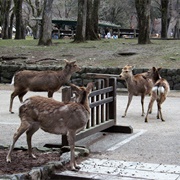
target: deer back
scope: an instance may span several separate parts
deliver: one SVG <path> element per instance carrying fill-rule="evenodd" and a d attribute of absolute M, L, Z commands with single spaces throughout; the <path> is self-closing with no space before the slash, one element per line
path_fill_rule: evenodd
<path fill-rule="evenodd" d="M 27 90 L 34 91 L 45 91 L 53 89 L 57 89 L 58 91 L 58 87 L 62 85 L 59 81 L 57 72 L 55 71 L 35 71 L 23 70 L 25 71 L 21 71 L 15 74 L 14 82 L 14 86 L 20 88 L 20 87 L 24 89 L 25 87 Z"/>
<path fill-rule="evenodd" d="M 70 130 L 74 130 L 72 131 L 78 132 L 85 127 L 87 122 L 88 122 L 90 115 L 88 96 L 93 86 L 92 83 L 89 83 L 86 88 L 81 88 L 77 86 L 73 85 L 71 85 L 73 90 L 81 97 L 76 104 L 76 102 L 63 103 L 49 98 L 38 96 L 31 97 L 24 101 L 22 105 L 19 110 L 19 115 L 21 119 L 21 121 L 25 121 L 29 124 L 33 124 L 37 123 L 44 131 L 55 134 L 65 134 Z"/>
<path fill-rule="evenodd" d="M 69 81 L 70 78 L 73 73 L 78 71 L 81 69 L 75 63 L 75 61 L 71 62 L 70 62 L 66 60 L 66 64 L 63 70 L 57 71 L 34 71 L 26 70 L 18 72 L 15 75 L 14 82 L 14 86 L 21 89 L 26 89 L 32 91 L 56 91 L 64 84 Z"/>
<path fill-rule="evenodd" d="M 20 108 L 19 111 L 19 115 L 21 119 L 26 121 L 30 124 L 37 123 L 40 127 L 42 129 L 46 132 L 52 133 L 55 134 L 66 134 L 69 129 L 73 130 L 77 131 L 76 130 L 80 129 L 85 126 L 89 118 L 89 112 L 84 110 L 84 107 L 80 105 L 82 104 L 72 103 L 68 103 L 64 104 L 63 102 L 59 102 L 49 98 L 39 96 L 35 96 L 27 99 Z"/>
<path fill-rule="evenodd" d="M 145 73 L 138 74 L 134 75 L 133 74 L 132 72 L 133 68 L 132 66 L 126 65 L 122 70 L 121 75 L 120 73 L 120 78 L 125 80 L 127 85 L 128 91 L 130 94 L 137 95 L 144 94 L 148 94 L 150 93 L 153 86 L 153 83 L 151 79 L 147 77 Z"/>

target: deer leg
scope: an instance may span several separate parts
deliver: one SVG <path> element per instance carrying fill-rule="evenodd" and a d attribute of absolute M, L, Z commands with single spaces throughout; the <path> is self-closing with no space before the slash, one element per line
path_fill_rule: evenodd
<path fill-rule="evenodd" d="M 163 121 L 165 121 L 162 115 L 161 106 L 160 102 L 159 104 L 158 102 L 158 120 L 159 118 Z"/>
<path fill-rule="evenodd" d="M 155 100 L 152 98 L 151 99 L 149 103 L 147 113 L 145 118 L 145 122 L 148 122 L 148 115 L 149 113 L 152 109 L 153 104 Z"/>
<path fill-rule="evenodd" d="M 159 102 L 157 100 L 157 119 L 159 119 Z"/>
<path fill-rule="evenodd" d="M 121 117 L 125 117 L 127 113 L 128 108 L 132 100 L 133 95 L 132 94 L 128 94 L 128 101 L 125 111 L 124 115 Z"/>
<path fill-rule="evenodd" d="M 21 103 L 23 102 L 23 96 L 28 92 L 26 91 L 25 91 L 20 94 L 18 96 Z"/>
<path fill-rule="evenodd" d="M 29 131 L 26 131 L 26 137 L 28 146 L 28 150 L 29 156 L 35 159 L 36 157 L 32 152 L 32 142 L 31 144 L 32 135 L 39 129 L 39 125 L 35 124 L 34 124 L 31 126 L 32 127 L 27 130 Z"/>
<path fill-rule="evenodd" d="M 15 90 L 11 95 L 10 99 L 10 103 L 9 112 L 11 113 L 15 113 L 13 112 L 12 111 L 13 101 L 14 99 L 18 94 L 19 93 Z"/>
<path fill-rule="evenodd" d="M 55 92 L 52 91 L 48 91 L 48 97 L 51 98 L 53 97 L 53 93 Z"/>
<path fill-rule="evenodd" d="M 149 115 L 150 114 L 152 113 L 152 109 L 154 101 L 153 100 L 151 107 L 149 111 Z"/>
<path fill-rule="evenodd" d="M 77 165 L 75 159 L 75 131 L 69 131 L 67 137 L 68 135 L 68 140 L 70 148 L 71 157 L 70 160 L 71 158 L 70 163 L 71 170 L 76 171 L 77 171 L 81 168 L 78 166 Z"/>
<path fill-rule="evenodd" d="M 7 163 L 8 162 L 11 162 L 11 157 L 12 151 L 14 148 L 14 146 L 19 137 L 29 128 L 29 124 L 27 123 L 23 123 L 25 122 L 21 123 L 21 124 L 17 131 L 14 135 L 13 138 L 13 142 L 11 146 L 10 145 L 10 149 L 6 158 Z"/>
<path fill-rule="evenodd" d="M 143 95 L 145 94 L 141 95 L 141 99 L 142 111 L 142 115 L 140 116 L 144 116 L 144 101 L 145 95 Z"/>

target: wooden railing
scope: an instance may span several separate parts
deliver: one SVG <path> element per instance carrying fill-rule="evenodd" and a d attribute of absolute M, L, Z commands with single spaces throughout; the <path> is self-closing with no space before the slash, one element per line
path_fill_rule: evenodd
<path fill-rule="evenodd" d="M 86 75 L 86 78 L 90 78 L 91 80 L 95 82 L 95 87 L 94 89 L 89 96 L 90 107 L 91 109 L 91 117 L 89 121 L 85 130 L 80 132 L 76 136 L 76 141 L 77 141 L 93 134 L 102 131 L 120 132 L 127 133 L 132 133 L 132 127 L 117 126 L 116 105 L 116 77 L 112 77 L 107 75 L 101 74 L 96 74 L 90 73 Z M 70 87 L 64 87 L 62 91 L 62 101 L 67 102 L 67 101 L 71 101 L 73 98 L 72 94 L 71 89 Z M 67 138 L 64 134 L 62 137 L 62 145 L 68 145 Z"/>

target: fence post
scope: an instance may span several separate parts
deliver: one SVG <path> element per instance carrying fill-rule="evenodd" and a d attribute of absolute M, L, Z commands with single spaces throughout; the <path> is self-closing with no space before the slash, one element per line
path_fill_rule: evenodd
<path fill-rule="evenodd" d="M 71 101 L 71 94 L 72 96 L 71 87 L 69 86 L 65 86 L 67 87 L 62 88 L 62 100 L 63 102 L 67 102 Z"/>
<path fill-rule="evenodd" d="M 113 101 L 110 103 L 109 104 L 109 119 L 114 119 L 115 125 L 117 120 L 116 115 L 116 87 L 117 89 L 116 84 L 116 78 L 112 77 L 114 78 L 110 78 L 109 81 L 109 86 L 113 86 L 113 91 L 108 94 L 112 97 L 113 97 Z"/>

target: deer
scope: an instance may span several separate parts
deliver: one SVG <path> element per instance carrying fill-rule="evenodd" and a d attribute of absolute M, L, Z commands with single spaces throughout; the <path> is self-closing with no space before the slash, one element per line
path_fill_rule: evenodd
<path fill-rule="evenodd" d="M 145 120 L 146 124 L 148 121 L 148 115 L 150 111 L 152 108 L 152 106 L 155 100 L 156 100 L 157 104 L 157 119 L 161 119 L 164 123 L 165 120 L 162 115 L 161 107 L 162 103 L 166 100 L 168 93 L 170 90 L 169 84 L 168 81 L 160 76 L 158 71 L 156 71 L 157 74 L 159 78 L 154 85 L 152 89 L 152 92 L 146 115 Z"/>
<path fill-rule="evenodd" d="M 88 121 L 90 117 L 90 108 L 89 104 L 88 97 L 94 86 L 93 82 L 89 82 L 86 87 L 80 87 L 73 84 L 70 84 L 72 90 L 77 96 L 76 102 L 60 102 L 50 98 L 39 96 L 34 96 L 27 99 L 22 104 L 19 109 L 19 115 L 21 123 L 17 131 L 13 137 L 13 142 L 9 150 L 6 160 L 7 162 L 11 162 L 11 155 L 15 144 L 19 137 L 26 131 L 26 136 L 28 148 L 28 153 L 30 157 L 35 158 L 37 157 L 32 153 L 32 146 L 31 142 L 32 136 L 39 128 L 46 132 L 54 134 L 63 134 L 67 135 L 68 142 L 70 147 L 70 164 L 71 170 L 76 171 L 81 168 L 77 164 L 75 160 L 75 154 L 74 150 L 75 146 L 75 138 L 76 134 L 85 128 Z"/>
<path fill-rule="evenodd" d="M 122 70 L 121 74 L 119 75 L 120 79 L 125 80 L 127 85 L 128 93 L 128 100 L 126 108 L 123 116 L 121 117 L 126 117 L 127 113 L 127 111 L 134 95 L 137 96 L 141 96 L 142 113 L 141 116 L 144 116 L 145 112 L 144 111 L 144 100 L 146 95 L 150 95 L 154 84 L 158 79 L 157 75 L 155 72 L 156 70 L 160 72 L 161 68 L 155 69 L 157 68 L 153 67 L 149 70 L 146 72 L 134 75 L 133 75 L 132 71 L 134 66 L 126 65 Z M 151 113 L 152 110 L 148 111 Z"/>
<path fill-rule="evenodd" d="M 58 91 L 61 87 L 62 86 L 69 81 L 73 73 L 80 71 L 81 67 L 77 66 L 76 61 L 71 62 L 67 60 L 64 60 L 66 64 L 64 68 L 64 69 L 57 71 L 37 71 L 25 70 L 17 72 L 14 76 L 11 84 L 14 84 L 14 90 L 11 95 L 10 100 L 10 104 L 9 111 L 10 113 L 14 113 L 12 110 L 13 103 L 14 97 L 18 96 L 21 103 L 23 102 L 23 97 L 28 91 L 41 92 L 48 92 L 48 97 L 52 99 L 54 92 Z"/>

